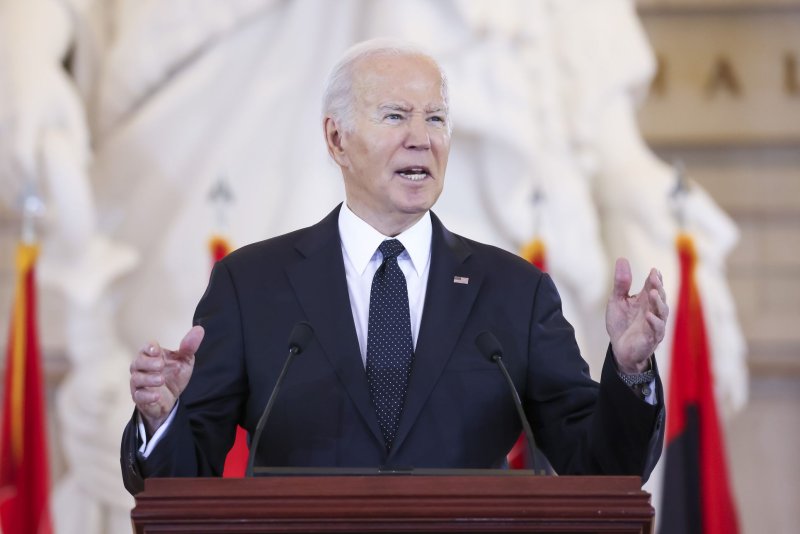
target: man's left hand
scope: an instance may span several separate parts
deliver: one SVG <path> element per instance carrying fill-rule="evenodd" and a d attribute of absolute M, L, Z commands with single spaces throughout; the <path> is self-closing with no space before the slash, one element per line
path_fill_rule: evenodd
<path fill-rule="evenodd" d="M 652 268 L 639 294 L 629 295 L 632 282 L 631 268 L 627 258 L 618 258 L 615 266 L 614 287 L 606 308 L 606 326 L 619 370 L 627 374 L 635 374 L 645 372 L 649 366 L 648 360 L 664 337 L 666 321 L 669 313 L 660 272 Z"/>

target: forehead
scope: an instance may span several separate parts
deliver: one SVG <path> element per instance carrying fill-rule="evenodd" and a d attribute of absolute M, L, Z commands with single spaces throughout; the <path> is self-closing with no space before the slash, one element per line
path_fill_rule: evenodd
<path fill-rule="evenodd" d="M 438 67 L 430 58 L 418 55 L 400 55 L 380 54 L 363 58 L 354 66 L 353 77 L 353 87 L 355 100 L 361 104 L 378 105 L 388 102 L 405 102 L 425 107 L 440 107 L 445 104 L 442 92 L 443 79 Z"/>

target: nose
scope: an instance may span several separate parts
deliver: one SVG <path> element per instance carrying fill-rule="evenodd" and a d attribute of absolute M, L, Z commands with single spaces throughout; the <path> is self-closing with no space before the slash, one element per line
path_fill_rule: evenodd
<path fill-rule="evenodd" d="M 418 115 L 414 115 L 408 122 L 408 129 L 405 142 L 405 147 L 414 150 L 427 150 L 431 148 L 431 141 L 428 129 L 428 125 L 424 116 Z"/>

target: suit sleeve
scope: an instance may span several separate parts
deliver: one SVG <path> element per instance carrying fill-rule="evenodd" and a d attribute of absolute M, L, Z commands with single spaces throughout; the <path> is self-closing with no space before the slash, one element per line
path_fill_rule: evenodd
<path fill-rule="evenodd" d="M 544 275 L 536 291 L 531 317 L 526 395 L 526 409 L 538 444 L 559 474 L 637 475 L 647 479 L 660 455 L 663 442 L 664 417 L 663 394 L 660 378 L 656 380 L 658 403 L 652 406 L 640 399 L 617 375 L 612 351 L 609 345 L 599 385 L 590 378 L 588 366 L 580 355 L 572 327 L 562 315 L 560 298 L 549 276 Z"/>
<path fill-rule="evenodd" d="M 160 442 L 145 460 L 138 452 L 138 439 L 135 412 L 123 435 L 121 457 L 123 480 L 128 491 L 134 494 L 143 488 L 143 479 L 150 477 L 221 476 L 225 458 L 235 438 L 236 425 L 240 420 L 247 393 L 240 310 L 235 285 L 224 261 L 215 264 L 208 287 L 195 312 L 194 324 L 204 326 L 205 336 L 197 353 L 193 373 L 187 388 L 181 395 L 175 418 Z"/>

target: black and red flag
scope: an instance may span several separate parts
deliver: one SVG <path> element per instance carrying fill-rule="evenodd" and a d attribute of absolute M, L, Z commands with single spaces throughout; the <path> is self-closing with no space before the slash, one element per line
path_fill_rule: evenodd
<path fill-rule="evenodd" d="M 715 403 L 713 376 L 711 370 L 709 348 L 701 301 L 695 278 L 696 254 L 691 236 L 680 234 L 677 241 L 681 278 L 675 320 L 675 328 L 668 399 L 665 466 L 661 512 L 661 534 L 736 534 L 738 530 L 737 516 L 730 489 L 723 441 Z"/>

